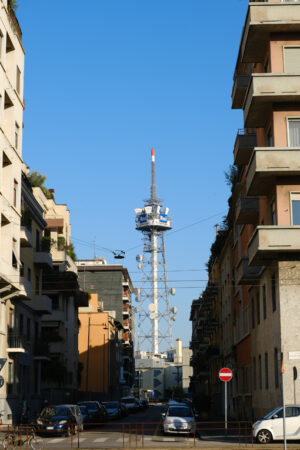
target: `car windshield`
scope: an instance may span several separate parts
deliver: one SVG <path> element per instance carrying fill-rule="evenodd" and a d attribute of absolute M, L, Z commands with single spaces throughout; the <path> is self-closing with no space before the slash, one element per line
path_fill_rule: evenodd
<path fill-rule="evenodd" d="M 62 416 L 67 416 L 67 407 L 63 406 L 54 406 L 52 407 L 45 407 L 42 411 L 40 415 L 42 417 Z"/>
<path fill-rule="evenodd" d="M 118 402 L 103 402 L 103 405 L 107 408 L 118 408 Z"/>
<path fill-rule="evenodd" d="M 278 407 L 276 408 L 269 413 L 265 416 L 262 418 L 267 419 L 268 419 L 274 414 L 282 408 L 280 407 Z"/>
<path fill-rule="evenodd" d="M 88 411 L 86 406 L 82 405 L 79 406 L 81 412 L 83 413 L 87 413 Z"/>
<path fill-rule="evenodd" d="M 98 409 L 98 405 L 95 403 L 81 403 L 80 406 L 84 406 L 87 407 L 88 411 L 97 411 Z"/>
<path fill-rule="evenodd" d="M 175 417 L 173 416 L 180 417 L 193 417 L 193 415 L 191 409 L 187 407 L 170 407 L 168 410 L 168 416 Z"/>

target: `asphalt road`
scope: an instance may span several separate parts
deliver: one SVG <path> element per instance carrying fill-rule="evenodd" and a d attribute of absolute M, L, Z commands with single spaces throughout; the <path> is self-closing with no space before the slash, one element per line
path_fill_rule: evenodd
<path fill-rule="evenodd" d="M 283 448 L 282 442 L 271 445 L 265 446 L 253 444 L 250 436 L 250 432 L 239 433 L 230 429 L 226 437 L 220 423 L 217 427 L 213 424 L 201 424 L 199 428 L 200 437 L 195 436 L 170 435 L 164 436 L 159 427 L 160 415 L 163 405 L 155 405 L 144 411 L 137 412 L 119 420 L 115 420 L 103 425 L 90 428 L 70 438 L 55 436 L 43 438 L 44 448 L 51 450 L 57 449 L 72 448 L 90 449 L 103 448 L 117 449 L 122 448 L 170 449 L 201 448 L 219 449 L 230 448 L 246 448 L 257 447 L 262 450 Z M 300 449 L 300 443 L 295 442 L 288 445 L 288 449 Z"/>

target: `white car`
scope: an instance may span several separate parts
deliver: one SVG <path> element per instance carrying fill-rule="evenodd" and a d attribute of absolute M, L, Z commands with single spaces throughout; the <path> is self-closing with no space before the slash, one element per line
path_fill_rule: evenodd
<path fill-rule="evenodd" d="M 255 422 L 253 426 L 253 435 L 259 443 L 269 443 L 273 440 L 283 440 L 283 407 L 281 406 L 275 409 L 269 413 L 262 419 Z M 300 405 L 286 405 L 286 438 L 290 440 L 295 440 L 300 439 Z"/>
<path fill-rule="evenodd" d="M 162 430 L 165 434 L 168 433 L 189 434 L 194 432 L 196 425 L 195 423 L 196 419 L 191 408 L 184 404 L 176 403 L 178 404 L 169 404 L 161 415 L 162 421 Z"/>

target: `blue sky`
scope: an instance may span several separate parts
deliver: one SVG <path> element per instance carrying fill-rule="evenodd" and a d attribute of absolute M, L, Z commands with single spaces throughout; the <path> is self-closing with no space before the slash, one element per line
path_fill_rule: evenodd
<path fill-rule="evenodd" d="M 191 332 L 189 317 L 191 300 L 198 297 L 205 285 L 206 275 L 205 265 L 215 233 L 215 226 L 226 212 L 229 189 L 225 182 L 224 172 L 232 162 L 232 153 L 236 130 L 242 126 L 242 112 L 231 110 L 232 78 L 247 6 L 247 0 L 213 1 L 191 0 L 73 0 L 19 0 L 20 5 L 17 14 L 23 33 L 23 43 L 26 51 L 25 70 L 25 90 L 26 110 L 24 116 L 23 159 L 33 169 L 47 175 L 47 187 L 54 188 L 57 203 L 67 203 L 71 212 L 72 236 L 78 258 L 93 258 L 93 240 L 96 239 L 97 256 L 105 256 L 110 263 L 116 263 L 111 253 L 101 248 L 128 250 L 124 262 L 136 286 L 139 280 L 135 257 L 141 250 L 141 235 L 135 230 L 134 211 L 150 193 L 150 151 L 153 146 L 156 150 L 158 195 L 164 198 L 174 222 L 174 230 L 185 229 L 166 237 L 167 258 L 170 286 L 177 287 L 177 295 L 172 300 L 179 310 L 173 336 L 183 338 L 184 345 L 188 345 Z"/>

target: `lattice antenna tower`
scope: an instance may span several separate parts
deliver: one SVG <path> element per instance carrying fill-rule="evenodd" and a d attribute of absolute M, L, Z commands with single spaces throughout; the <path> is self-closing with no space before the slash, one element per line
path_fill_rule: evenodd
<path fill-rule="evenodd" d="M 168 215 L 169 209 L 163 207 L 162 200 L 157 197 L 157 191 L 155 181 L 155 154 L 154 149 L 151 149 L 151 158 L 152 180 L 150 195 L 150 199 L 144 200 L 145 204 L 143 208 L 135 209 L 136 217 L 136 229 L 142 232 L 143 236 L 143 254 L 137 255 L 138 267 L 141 272 L 141 285 L 136 291 L 136 299 L 138 303 L 136 310 L 138 321 L 138 340 L 137 344 L 138 350 L 146 350 L 155 355 L 159 355 L 159 345 L 162 343 L 169 348 L 173 348 L 172 321 L 176 319 L 177 307 L 170 308 L 169 294 L 175 295 L 175 289 L 169 289 L 168 285 L 164 237 L 164 233 L 172 228 L 172 220 Z"/>

